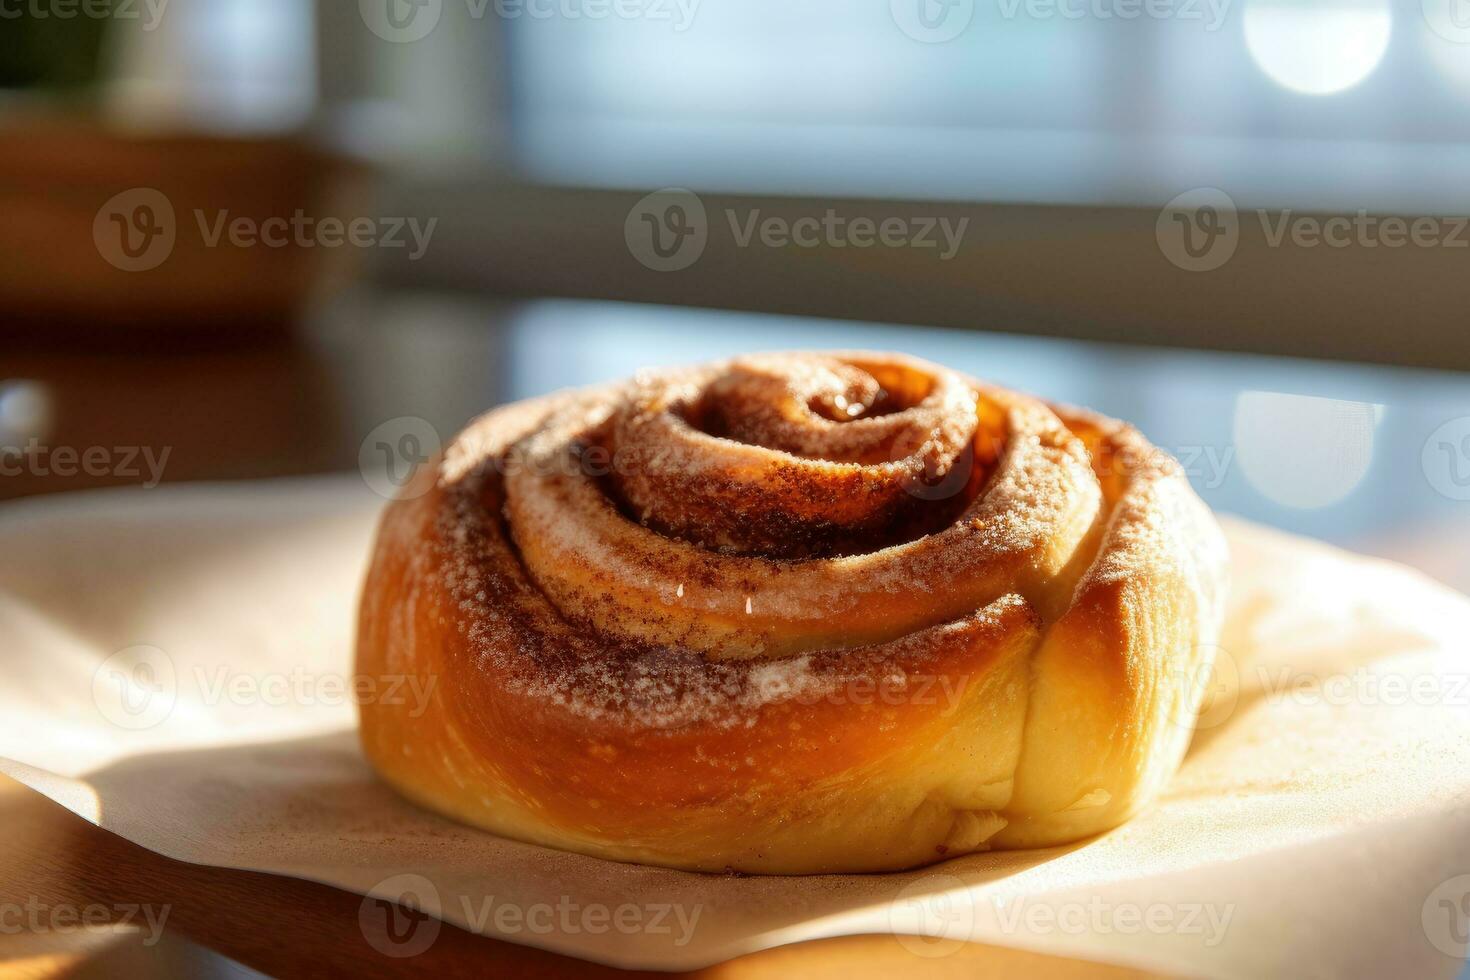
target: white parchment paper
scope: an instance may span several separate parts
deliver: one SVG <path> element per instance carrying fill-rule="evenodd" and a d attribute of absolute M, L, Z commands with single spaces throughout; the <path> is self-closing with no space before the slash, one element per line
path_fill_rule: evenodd
<path fill-rule="evenodd" d="M 599 861 L 496 838 L 418 810 L 381 785 L 358 753 L 349 685 L 354 602 L 380 500 L 354 478 L 99 493 L 5 505 L 0 522 L 0 769 L 106 829 L 174 859 L 307 878 L 362 893 L 407 900 L 470 930 L 622 967 L 692 968 L 779 943 L 861 932 L 909 932 L 915 953 L 941 957 L 961 938 L 1186 974 L 1229 977 L 1455 975 L 1470 937 L 1470 601 L 1411 571 L 1232 521 L 1235 584 L 1218 685 L 1182 770 L 1160 803 L 1118 831 L 1067 849 L 975 855 L 907 874 L 794 878 L 708 876 Z M 434 937 L 421 922 L 406 930 L 378 902 L 363 902 L 364 941 L 405 951 Z"/>

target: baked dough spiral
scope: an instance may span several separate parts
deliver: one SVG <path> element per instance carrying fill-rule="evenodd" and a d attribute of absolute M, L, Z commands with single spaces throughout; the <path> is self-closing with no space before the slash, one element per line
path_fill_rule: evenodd
<path fill-rule="evenodd" d="M 802 873 L 898 870 L 986 848 L 1042 846 L 1076 840 L 1120 824 L 1170 779 L 1188 742 L 1221 613 L 1227 564 L 1222 534 L 1176 464 L 1128 426 L 1081 410 L 1061 408 L 901 355 L 845 352 L 755 356 L 512 404 L 474 421 L 384 514 L 360 602 L 358 674 L 412 678 L 432 696 L 418 705 L 387 698 L 360 706 L 366 756 L 393 786 L 427 807 L 509 837 L 614 859 L 708 871 Z"/>

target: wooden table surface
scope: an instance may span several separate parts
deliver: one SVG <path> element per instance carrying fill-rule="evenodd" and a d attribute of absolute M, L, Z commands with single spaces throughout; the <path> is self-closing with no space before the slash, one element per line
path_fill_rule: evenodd
<path fill-rule="evenodd" d="M 515 944 L 485 938 L 445 924 L 428 950 L 410 958 L 391 958 L 370 947 L 359 926 L 360 896 L 314 883 L 271 875 L 192 865 L 162 857 L 90 824 L 37 793 L 0 776 L 0 907 L 13 910 L 0 920 L 0 975 L 30 977 L 106 977 L 178 975 L 228 975 L 231 961 L 273 976 L 371 975 L 508 976 L 535 978 L 639 976 Z M 1143 972 L 970 943 L 938 957 L 922 957 L 891 936 L 861 936 L 802 943 L 751 954 L 689 975 L 727 980 L 793 976 L 853 980 L 869 977 L 954 977 L 1127 978 L 1149 976 Z M 107 932 L 96 922 L 91 930 L 28 931 L 13 908 L 29 905 L 47 909 L 105 907 L 116 921 L 132 906 L 168 907 L 163 941 L 145 948 L 146 931 Z"/>

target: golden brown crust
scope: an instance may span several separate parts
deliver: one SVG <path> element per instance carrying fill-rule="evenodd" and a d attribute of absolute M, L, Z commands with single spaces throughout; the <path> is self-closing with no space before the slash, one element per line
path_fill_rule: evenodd
<path fill-rule="evenodd" d="M 1201 691 L 1202 644 L 1218 626 L 1226 558 L 1218 529 L 1175 465 L 1128 427 L 1088 413 L 1058 408 L 898 355 L 840 353 L 750 358 L 526 402 L 492 412 L 467 428 L 419 484 L 386 510 L 364 590 L 357 643 L 360 674 L 414 675 L 434 692 L 426 705 L 364 704 L 361 729 L 368 757 L 399 790 L 433 808 L 506 835 L 607 857 L 695 869 L 787 873 L 899 869 L 990 846 L 1033 846 L 1075 839 L 1116 825 L 1152 796 L 1177 765 Z"/>

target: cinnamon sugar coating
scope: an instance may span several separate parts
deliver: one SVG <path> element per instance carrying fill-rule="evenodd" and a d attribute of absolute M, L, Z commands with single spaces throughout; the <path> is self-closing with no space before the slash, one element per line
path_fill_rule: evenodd
<path fill-rule="evenodd" d="M 1149 798 L 1178 763 L 1209 664 L 1203 638 L 1218 625 L 1226 562 L 1218 529 L 1173 462 L 1123 424 L 1039 401 L 897 354 L 760 355 L 517 404 L 487 414 L 454 440 L 431 475 L 435 485 L 389 506 L 365 587 L 359 629 L 359 671 L 424 674 L 438 692 L 423 717 L 410 719 L 392 705 L 363 706 L 364 748 L 383 774 L 413 799 L 499 833 L 605 856 L 692 868 L 787 872 L 898 869 L 989 846 L 1030 846 L 1075 838 L 1116 824 Z"/>

